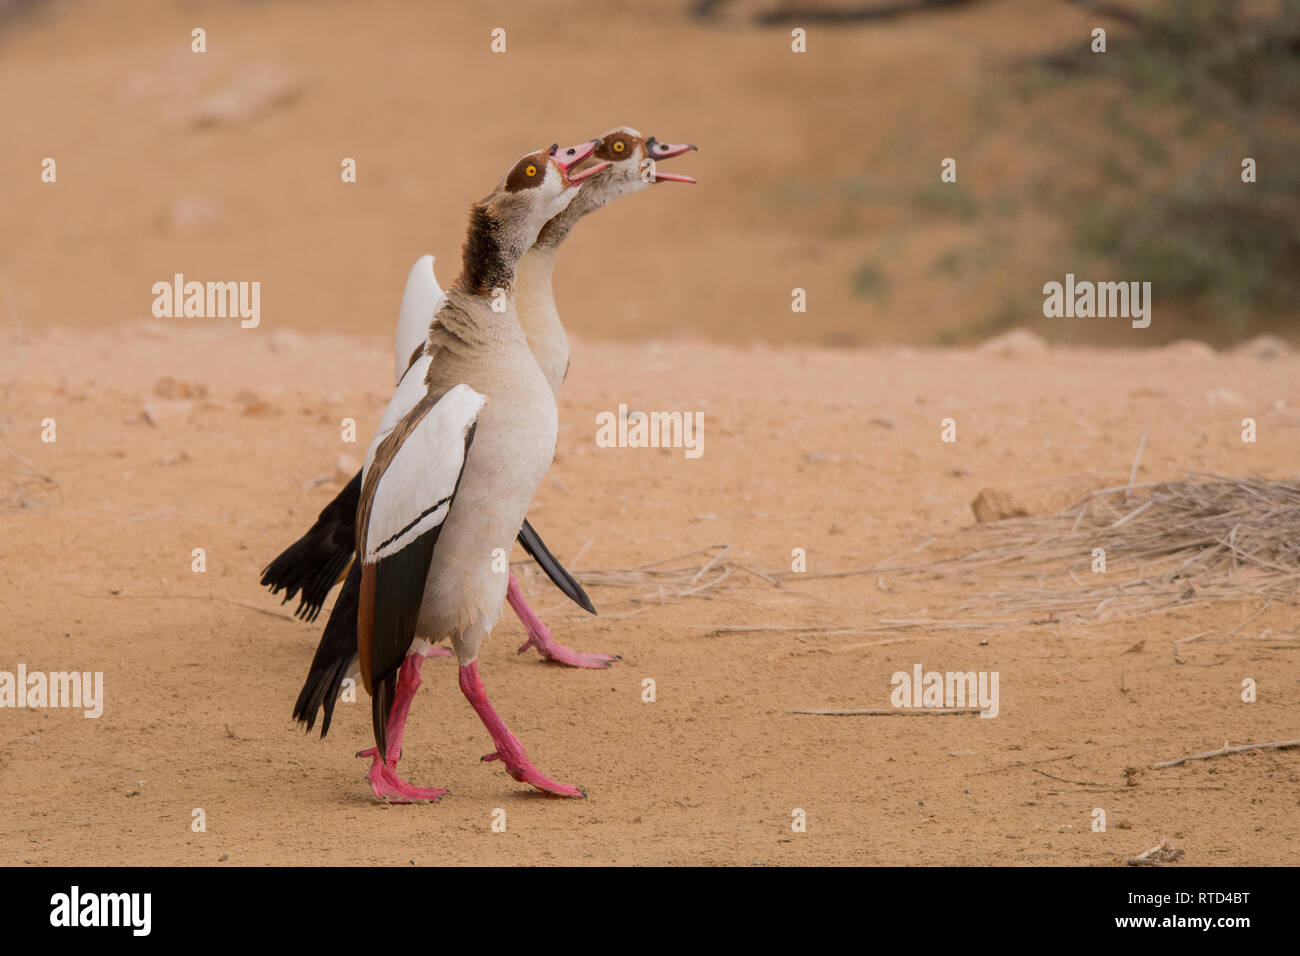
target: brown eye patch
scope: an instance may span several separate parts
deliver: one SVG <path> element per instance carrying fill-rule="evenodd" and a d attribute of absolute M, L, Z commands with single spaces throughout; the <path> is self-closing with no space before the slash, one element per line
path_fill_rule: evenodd
<path fill-rule="evenodd" d="M 547 158 L 544 153 L 537 153 L 526 157 L 518 162 L 507 177 L 505 188 L 507 192 L 516 192 L 524 189 L 536 187 L 545 179 Z"/>
<path fill-rule="evenodd" d="M 597 160 L 613 162 L 626 159 L 633 154 L 635 140 L 623 134 L 615 134 L 605 138 L 593 154 Z"/>

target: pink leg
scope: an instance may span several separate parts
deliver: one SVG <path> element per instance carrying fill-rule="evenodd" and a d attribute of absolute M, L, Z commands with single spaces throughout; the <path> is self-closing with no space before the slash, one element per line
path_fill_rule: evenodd
<path fill-rule="evenodd" d="M 405 725 L 413 698 L 421 683 L 420 671 L 425 655 L 416 653 L 406 657 L 400 669 L 394 702 L 388 721 L 388 750 L 386 762 L 379 760 L 377 746 L 358 752 L 357 757 L 371 757 L 373 762 L 368 775 L 375 796 L 388 802 L 400 803 L 421 802 L 436 802 L 449 791 L 438 788 L 425 788 L 407 784 L 397 774 L 395 768 L 401 754 L 401 746 Z M 452 654 L 449 649 L 434 648 L 426 656 L 444 656 Z"/>
<path fill-rule="evenodd" d="M 483 757 L 484 761 L 503 760 L 509 774 L 517 781 L 527 783 L 541 790 L 563 796 L 587 796 L 579 788 L 557 783 L 542 775 L 529 761 L 522 745 L 507 727 L 491 705 L 477 671 L 477 661 L 459 668 L 459 683 L 462 691 L 484 724 L 497 747 L 496 751 Z"/>
<path fill-rule="evenodd" d="M 508 602 L 524 625 L 529 639 L 518 649 L 521 654 L 530 647 L 535 647 L 544 659 L 573 667 L 600 668 L 608 667 L 619 658 L 602 654 L 579 652 L 569 649 L 555 640 L 550 631 L 525 600 L 514 575 L 510 574 L 507 595 Z"/>

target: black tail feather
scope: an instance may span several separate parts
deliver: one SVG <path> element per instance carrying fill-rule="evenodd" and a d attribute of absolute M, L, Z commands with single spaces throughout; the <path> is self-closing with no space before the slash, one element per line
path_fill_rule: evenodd
<path fill-rule="evenodd" d="M 525 519 L 518 535 L 519 542 L 523 548 L 542 568 L 549 577 L 563 593 L 585 610 L 593 614 L 597 613 L 586 592 L 552 554 L 530 523 Z"/>
<path fill-rule="evenodd" d="M 324 709 L 321 737 L 325 737 L 330 727 L 333 712 L 345 678 L 357 653 L 357 617 L 360 588 L 360 568 L 354 564 L 346 579 L 329 617 L 305 682 L 301 690 L 293 711 L 294 719 L 305 725 L 305 730 L 311 732 L 319 710 Z"/>
<path fill-rule="evenodd" d="M 382 759 L 386 759 L 387 749 L 387 720 L 393 705 L 398 677 L 398 671 L 394 670 L 384 677 L 377 679 L 371 695 L 372 707 L 372 720 L 377 749 Z"/>
<path fill-rule="evenodd" d="M 348 484 L 320 513 L 316 522 L 308 532 L 273 560 L 262 572 L 261 584 L 269 588 L 273 594 L 285 591 L 283 602 L 289 601 L 301 591 L 302 597 L 295 613 L 302 620 L 313 621 L 318 616 L 331 589 L 346 569 L 355 549 L 355 517 L 360 494 L 362 473 L 358 471 Z"/>

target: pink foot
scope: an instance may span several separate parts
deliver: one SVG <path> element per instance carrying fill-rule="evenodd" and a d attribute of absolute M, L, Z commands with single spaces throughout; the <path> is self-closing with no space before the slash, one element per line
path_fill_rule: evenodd
<path fill-rule="evenodd" d="M 509 730 L 491 705 L 477 671 L 477 661 L 460 667 L 459 681 L 462 691 L 483 722 L 497 747 L 495 752 L 483 756 L 482 761 L 502 760 L 508 773 L 517 781 L 526 783 L 542 791 L 562 796 L 586 797 L 586 793 L 576 787 L 557 783 L 546 777 L 531 764 L 521 744 Z"/>
<path fill-rule="evenodd" d="M 528 638 L 517 653 L 522 653 L 531 647 L 536 649 L 544 659 L 572 667 L 606 668 L 621 657 L 574 651 L 556 641 L 545 624 L 527 603 L 518 586 L 516 578 L 511 573 L 506 598 L 527 630 Z"/>
<path fill-rule="evenodd" d="M 394 768 L 386 765 L 375 759 L 368 774 L 372 790 L 376 797 L 386 802 L 395 803 L 437 802 L 450 791 L 445 789 L 420 787 L 408 784 L 399 778 Z"/>
<path fill-rule="evenodd" d="M 420 670 L 425 655 L 417 653 L 410 655 L 403 661 L 387 729 L 389 745 L 386 762 L 380 760 L 377 746 L 358 752 L 357 758 L 371 757 L 372 763 L 368 775 L 372 791 L 377 798 L 393 803 L 435 802 L 448 793 L 445 789 L 419 787 L 405 783 L 397 774 L 395 768 L 401 754 L 401 743 L 412 700 L 421 683 Z M 446 656 L 453 652 L 443 648 L 433 648 L 426 656 Z"/>

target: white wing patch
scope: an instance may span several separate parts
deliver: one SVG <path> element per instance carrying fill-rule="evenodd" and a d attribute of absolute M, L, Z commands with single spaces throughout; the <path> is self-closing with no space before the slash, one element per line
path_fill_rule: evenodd
<path fill-rule="evenodd" d="M 415 262 L 408 275 L 399 312 L 399 318 L 395 344 L 395 380 L 400 382 L 413 353 L 428 338 L 428 331 L 433 319 L 446 300 L 446 296 L 435 278 L 433 267 L 435 259 L 432 255 L 425 255 Z"/>
<path fill-rule="evenodd" d="M 379 445 L 427 394 L 427 387 L 425 377 L 432 360 L 431 356 L 423 355 L 406 370 L 386 408 L 376 435 L 369 448 L 364 469 L 368 471 Z"/>
<path fill-rule="evenodd" d="M 465 438 L 488 399 L 467 385 L 461 384 L 451 389 L 428 411 L 402 444 L 379 479 L 371 506 L 363 559 L 364 564 L 372 564 L 401 550 L 445 519 L 465 460 Z M 378 438 L 367 459 L 366 471 L 371 468 Z"/>

